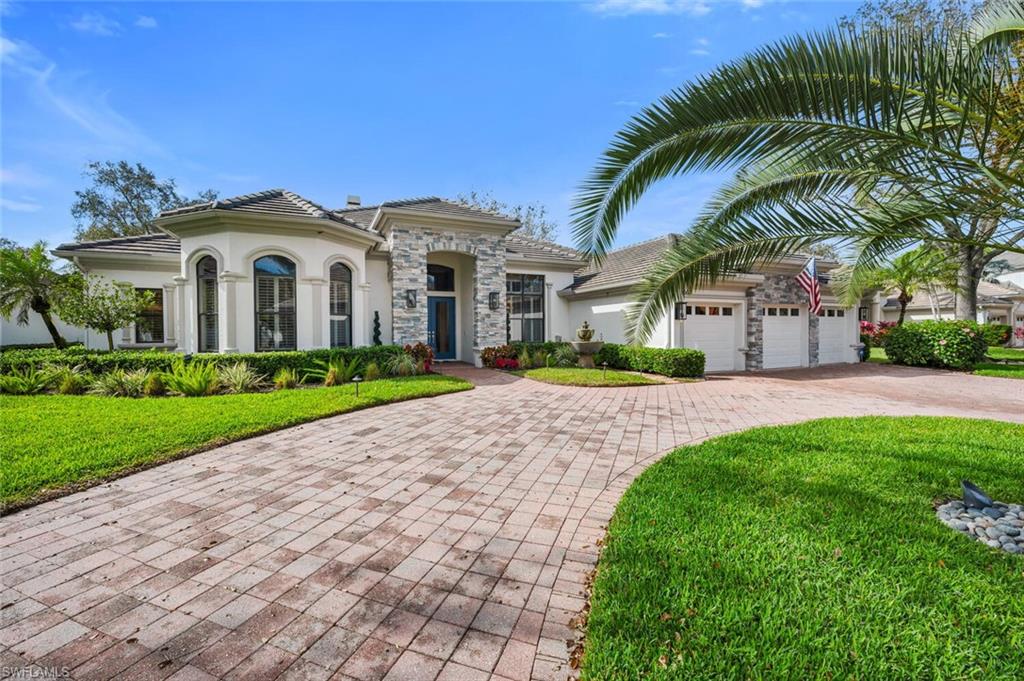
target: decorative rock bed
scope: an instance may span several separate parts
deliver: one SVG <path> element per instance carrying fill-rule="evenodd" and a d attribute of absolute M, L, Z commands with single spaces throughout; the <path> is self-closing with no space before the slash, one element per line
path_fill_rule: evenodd
<path fill-rule="evenodd" d="M 952 529 L 962 532 L 992 547 L 1016 554 L 1024 554 L 1024 505 L 995 502 L 990 506 L 981 509 L 967 507 L 963 500 L 952 500 L 937 507 L 936 514 L 941 522 Z"/>

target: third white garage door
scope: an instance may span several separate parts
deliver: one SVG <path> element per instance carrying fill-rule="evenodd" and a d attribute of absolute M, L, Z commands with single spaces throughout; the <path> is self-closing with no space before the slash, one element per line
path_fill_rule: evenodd
<path fill-rule="evenodd" d="M 807 324 L 805 310 L 794 306 L 768 306 L 762 309 L 763 327 L 763 367 L 767 369 L 797 367 L 805 365 L 806 345 L 804 330 Z"/>
<path fill-rule="evenodd" d="M 706 372 L 731 371 L 737 369 L 738 347 L 736 337 L 736 329 L 739 312 L 738 306 L 719 305 L 702 305 L 686 304 L 686 318 L 683 324 L 683 346 L 698 349 L 705 353 L 705 368 Z"/>
<path fill-rule="evenodd" d="M 848 361 L 848 357 L 852 352 L 850 347 L 851 341 L 848 336 L 848 321 L 845 310 L 837 308 L 825 308 L 823 316 L 819 317 L 819 364 L 834 364 Z"/>

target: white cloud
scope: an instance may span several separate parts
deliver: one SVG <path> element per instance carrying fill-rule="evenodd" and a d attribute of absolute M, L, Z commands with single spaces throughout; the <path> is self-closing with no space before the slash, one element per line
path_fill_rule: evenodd
<path fill-rule="evenodd" d="M 707 56 L 711 54 L 709 50 L 701 48 L 694 48 L 689 50 L 689 54 L 696 56 Z"/>
<path fill-rule="evenodd" d="M 710 40 L 706 38 L 702 37 L 698 38 L 693 41 L 698 45 L 702 46 L 706 46 L 710 45 Z"/>
<path fill-rule="evenodd" d="M 640 105 L 640 102 L 632 100 L 619 100 L 613 103 L 615 106 L 630 107 L 635 107 Z"/>
<path fill-rule="evenodd" d="M 671 37 L 671 34 L 663 32 L 657 32 L 652 35 L 652 38 L 657 39 L 666 39 Z"/>
<path fill-rule="evenodd" d="M 654 14 L 658 15 L 679 14 L 687 14 L 693 16 L 703 16 L 711 11 L 711 7 L 703 0 L 600 0 L 587 6 L 594 13 L 610 16 L 625 16 L 641 14 Z"/>
<path fill-rule="evenodd" d="M 5 197 L 0 197 L 0 208 L 11 211 L 18 212 L 36 212 L 42 209 L 41 205 L 30 200 L 21 200 L 21 201 L 9 199 Z"/>
<path fill-rule="evenodd" d="M 16 164 L 9 167 L 0 168 L 0 184 L 7 186 L 19 186 L 31 188 L 37 188 L 49 184 L 49 179 L 24 164 Z"/>
<path fill-rule="evenodd" d="M 135 26 L 140 28 L 151 29 L 159 27 L 156 18 L 150 16 L 140 15 L 134 23 Z"/>
<path fill-rule="evenodd" d="M 70 26 L 77 31 L 105 37 L 113 36 L 120 31 L 120 24 L 116 21 L 108 18 L 101 14 L 95 13 L 84 13 L 81 17 L 71 22 Z"/>
<path fill-rule="evenodd" d="M 165 154 L 160 146 L 114 108 L 109 102 L 109 91 L 99 90 L 85 78 L 85 73 L 67 73 L 27 42 L 0 38 L 0 54 L 6 72 L 25 78 L 28 82 L 30 92 L 40 104 L 63 117 L 91 136 L 94 141 L 100 143 L 105 153 L 142 153 Z"/>
<path fill-rule="evenodd" d="M 764 0 L 741 0 L 742 5 L 747 8 L 759 8 L 764 4 Z"/>

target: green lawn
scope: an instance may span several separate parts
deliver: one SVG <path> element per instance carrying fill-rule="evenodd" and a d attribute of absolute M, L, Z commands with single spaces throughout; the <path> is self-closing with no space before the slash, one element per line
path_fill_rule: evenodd
<path fill-rule="evenodd" d="M 991 549 L 943 526 L 934 518 L 933 501 L 959 495 L 961 478 L 969 478 L 1000 500 L 1024 500 L 1024 426 L 981 420 L 872 417 L 822 420 L 795 426 L 756 429 L 675 451 L 641 475 L 627 491 L 612 520 L 594 584 L 583 664 L 584 679 L 1019 679 L 1024 665 L 1024 557 Z"/>
<path fill-rule="evenodd" d="M 981 363 L 976 366 L 973 373 L 977 375 L 1006 378 L 1019 379 L 1024 379 L 1024 363 L 1017 364 L 1001 363 Z"/>
<path fill-rule="evenodd" d="M 870 354 L 868 361 L 874 363 L 887 364 L 891 363 L 887 356 L 885 349 L 881 347 L 871 347 Z"/>
<path fill-rule="evenodd" d="M 537 368 L 516 372 L 520 375 L 543 382 L 564 385 L 592 387 L 633 386 L 657 384 L 660 382 L 637 373 L 609 369 L 605 371 L 601 369 L 567 368 Z"/>
<path fill-rule="evenodd" d="M 995 359 L 1008 360 L 1024 362 L 1024 348 L 1010 348 L 998 346 L 990 346 L 987 353 L 990 358 Z"/>
<path fill-rule="evenodd" d="M 133 399 L 92 396 L 0 396 L 0 440 L 3 450 L 3 475 L 0 481 L 0 498 L 5 505 L 18 505 L 61 488 L 98 481 L 136 467 L 154 463 L 188 452 L 332 415 L 386 403 L 471 389 L 469 382 L 448 376 L 427 375 L 407 378 L 374 381 L 361 384 L 358 401 L 351 385 L 247 394 L 189 398 L 182 397 Z"/>

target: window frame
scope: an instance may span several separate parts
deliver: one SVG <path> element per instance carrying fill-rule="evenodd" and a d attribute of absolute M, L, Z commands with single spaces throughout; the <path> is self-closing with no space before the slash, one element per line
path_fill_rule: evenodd
<path fill-rule="evenodd" d="M 196 291 L 197 313 L 196 317 L 197 327 L 196 339 L 197 343 L 197 352 L 219 352 L 219 302 L 218 279 L 218 262 L 212 255 L 204 255 L 196 261 Z M 203 282 L 214 281 L 212 300 L 213 304 L 213 312 L 204 312 L 204 289 Z M 205 321 L 207 317 L 212 317 L 213 321 L 212 340 L 212 349 L 204 345 L 204 337 Z M 208 261 L 213 263 L 213 274 L 203 273 L 203 265 Z"/>
<path fill-rule="evenodd" d="M 506 341 L 510 343 L 515 342 L 546 342 L 546 307 L 545 294 L 547 281 L 544 274 L 518 273 L 506 273 Z M 539 338 L 526 339 L 525 332 L 528 320 L 531 324 L 539 320 Z M 529 299 L 530 303 L 530 310 L 534 308 L 534 303 L 539 304 L 539 317 L 527 317 L 526 314 L 537 314 L 532 312 L 528 313 L 523 312 Z M 514 322 L 519 324 L 519 339 L 514 341 L 512 331 Z M 539 290 L 535 292 L 528 292 L 532 287 L 528 288 L 528 282 L 535 284 L 539 283 Z M 518 300 L 520 311 L 517 318 L 513 316 L 513 308 Z M 518 283 L 518 292 L 514 291 Z"/>
<path fill-rule="evenodd" d="M 297 351 L 297 337 L 298 333 L 297 318 L 297 264 L 290 257 L 271 253 L 253 259 L 253 299 L 254 321 L 254 352 Z M 261 312 L 259 306 L 259 282 L 261 278 L 276 280 L 291 280 L 293 297 L 291 311 L 282 312 L 278 309 L 271 313 Z M 274 326 L 280 328 L 279 320 L 291 317 L 293 334 L 292 344 L 288 347 L 281 346 L 269 347 L 262 347 L 260 337 L 260 316 L 273 316 L 278 322 Z M 260 273 L 257 269 L 259 262 L 267 259 L 279 259 L 288 263 L 291 267 L 291 274 Z M 275 308 L 280 308 L 280 285 L 275 283 Z"/>
<path fill-rule="evenodd" d="M 328 273 L 328 318 L 329 346 L 333 348 L 338 347 L 353 347 L 353 325 L 352 321 L 353 315 L 353 269 L 345 263 L 338 260 L 329 266 Z M 347 284 L 347 298 L 344 302 L 347 311 L 343 314 L 336 314 L 335 309 L 335 271 L 344 271 L 347 275 L 347 281 L 339 281 L 338 284 Z M 343 321 L 348 343 L 335 342 L 334 321 Z"/>
<path fill-rule="evenodd" d="M 433 263 L 428 263 L 426 267 L 427 275 L 427 292 L 454 293 L 456 284 L 455 279 L 455 269 L 445 265 Z M 437 288 L 436 284 L 437 276 L 436 271 L 441 271 L 447 278 L 450 283 L 451 288 Z M 435 273 L 430 272 L 433 269 Z"/>
<path fill-rule="evenodd" d="M 134 324 L 134 339 L 136 344 L 160 344 L 165 342 L 166 334 L 164 312 L 163 288 L 140 287 L 136 287 L 135 292 L 144 292 L 149 291 L 154 293 L 155 300 L 154 305 L 139 313 Z M 156 320 L 159 324 L 159 338 L 154 336 L 151 340 L 146 340 L 140 337 L 140 333 L 145 326 L 141 323 L 147 319 Z"/>

